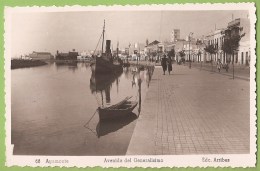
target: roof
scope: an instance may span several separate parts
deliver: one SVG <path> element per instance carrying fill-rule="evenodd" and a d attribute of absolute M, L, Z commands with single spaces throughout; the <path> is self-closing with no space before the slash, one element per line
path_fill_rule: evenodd
<path fill-rule="evenodd" d="M 37 52 L 33 51 L 33 53 L 45 55 L 51 55 L 51 53 L 49 52 Z"/>
<path fill-rule="evenodd" d="M 68 53 L 58 53 L 59 56 L 68 56 Z"/>
<path fill-rule="evenodd" d="M 154 41 L 150 43 L 145 47 L 156 45 L 160 43 L 159 41 L 155 40 Z"/>

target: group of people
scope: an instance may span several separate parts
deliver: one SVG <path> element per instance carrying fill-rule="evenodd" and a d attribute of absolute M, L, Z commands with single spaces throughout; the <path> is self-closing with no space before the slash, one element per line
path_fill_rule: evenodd
<path fill-rule="evenodd" d="M 170 72 L 172 71 L 172 60 L 170 56 L 167 58 L 166 59 L 166 55 L 163 55 L 163 58 L 161 59 L 161 63 L 163 70 L 163 75 L 165 75 L 165 71 L 167 71 L 167 69 L 170 76 Z"/>
<path fill-rule="evenodd" d="M 165 75 L 165 73 L 167 70 L 169 74 L 169 76 L 172 70 L 172 60 L 170 56 L 167 58 L 166 59 L 166 55 L 163 55 L 163 58 L 161 59 L 161 63 L 163 71 L 163 75 Z M 221 68 L 225 68 L 228 73 L 229 66 L 228 63 L 224 65 L 221 63 L 220 59 L 218 59 L 217 62 L 216 66 L 219 72 L 220 72 Z"/>
<path fill-rule="evenodd" d="M 218 59 L 217 64 L 217 68 L 220 73 L 221 68 L 225 68 L 226 72 L 228 72 L 229 68 L 229 62 L 225 63 L 227 64 L 222 64 L 220 60 L 221 59 Z"/>

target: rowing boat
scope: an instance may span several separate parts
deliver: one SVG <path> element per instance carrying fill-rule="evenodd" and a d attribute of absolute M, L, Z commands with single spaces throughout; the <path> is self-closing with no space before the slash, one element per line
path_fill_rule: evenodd
<path fill-rule="evenodd" d="M 101 120 L 114 119 L 119 117 L 123 117 L 127 115 L 132 112 L 135 107 L 137 106 L 138 102 L 128 100 L 132 97 L 126 97 L 125 99 L 114 105 L 107 107 L 99 107 L 98 109 L 100 122 Z"/>

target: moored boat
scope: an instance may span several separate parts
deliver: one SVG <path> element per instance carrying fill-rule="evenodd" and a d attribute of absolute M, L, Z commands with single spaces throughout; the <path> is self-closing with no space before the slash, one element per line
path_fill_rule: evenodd
<path fill-rule="evenodd" d="M 95 74 L 95 75 L 102 74 L 121 73 L 120 72 L 122 73 L 123 69 L 122 65 L 120 63 L 113 61 L 106 60 L 105 61 L 104 56 L 100 56 L 102 57 L 97 57 L 95 63 L 94 62 L 91 66 L 92 68 L 92 72 L 96 73 Z"/>
<path fill-rule="evenodd" d="M 103 51 L 104 38 L 105 28 L 105 22 L 104 20 L 104 25 L 102 33 L 102 50 L 101 55 L 100 57 L 96 56 L 95 58 L 95 62 L 94 62 L 91 64 L 92 72 L 96 74 L 94 75 L 103 74 L 109 74 L 118 72 L 122 72 L 123 70 L 123 64 L 121 60 L 118 59 L 120 58 L 115 59 L 113 58 L 110 47 L 111 43 L 111 40 L 106 40 L 106 48 L 104 54 Z"/>
<path fill-rule="evenodd" d="M 102 120 L 114 119 L 119 117 L 123 117 L 127 115 L 132 112 L 135 107 L 137 106 L 138 102 L 128 100 L 132 97 L 126 97 L 125 99 L 118 103 L 114 105 L 107 107 L 99 107 L 98 109 L 100 122 Z"/>

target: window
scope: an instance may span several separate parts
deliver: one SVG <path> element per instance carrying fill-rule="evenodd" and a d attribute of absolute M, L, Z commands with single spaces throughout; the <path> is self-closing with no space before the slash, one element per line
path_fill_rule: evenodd
<path fill-rule="evenodd" d="M 235 55 L 235 63 L 238 63 L 238 53 L 237 52 L 233 55 Z"/>
<path fill-rule="evenodd" d="M 244 54 L 245 53 L 241 52 L 241 64 L 243 64 L 244 60 Z"/>
<path fill-rule="evenodd" d="M 249 64 L 249 60 L 250 60 L 248 56 L 248 52 L 246 52 L 246 63 L 247 67 Z"/>

